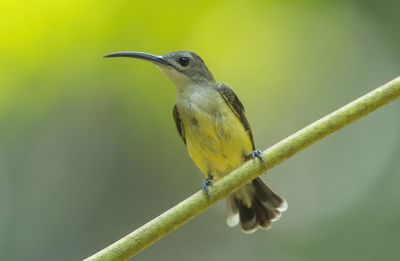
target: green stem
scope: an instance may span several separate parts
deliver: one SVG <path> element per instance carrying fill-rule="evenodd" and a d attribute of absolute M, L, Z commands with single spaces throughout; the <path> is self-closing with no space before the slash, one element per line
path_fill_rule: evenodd
<path fill-rule="evenodd" d="M 224 198 L 231 193 L 246 184 L 259 175 L 279 164 L 285 160 L 321 139 L 355 121 L 380 107 L 400 97 L 400 76 L 382 86 L 309 125 L 271 147 L 263 152 L 263 156 L 268 165 L 264 166 L 260 161 L 254 160 L 250 160 L 223 178 L 215 182 L 210 188 L 212 198 L 208 198 L 201 190 L 146 224 L 85 260 L 89 261 L 108 260 L 125 260 L 137 254 L 154 243 L 201 213 L 216 202 Z"/>

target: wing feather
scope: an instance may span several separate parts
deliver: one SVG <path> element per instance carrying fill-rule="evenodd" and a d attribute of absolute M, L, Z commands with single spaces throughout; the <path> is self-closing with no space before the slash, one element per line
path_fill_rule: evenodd
<path fill-rule="evenodd" d="M 247 133 L 251 141 L 253 147 L 253 151 L 255 149 L 253 137 L 251 129 L 247 119 L 245 115 L 245 111 L 243 106 L 239 99 L 232 89 L 231 89 L 227 86 L 223 84 L 218 84 L 216 89 L 221 95 L 225 101 L 230 107 L 235 114 L 239 119 Z"/>
<path fill-rule="evenodd" d="M 186 144 L 186 141 L 184 131 L 184 127 L 182 121 L 180 117 L 179 112 L 176 105 L 175 105 L 173 109 L 173 116 L 176 126 L 177 129 L 180 136 L 185 144 Z"/>

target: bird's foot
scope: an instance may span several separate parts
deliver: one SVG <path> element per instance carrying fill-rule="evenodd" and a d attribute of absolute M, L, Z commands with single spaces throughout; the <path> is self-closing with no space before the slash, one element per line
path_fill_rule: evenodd
<path fill-rule="evenodd" d="M 201 186 L 202 190 L 206 193 L 208 197 L 211 197 L 211 194 L 209 190 L 209 186 L 213 184 L 213 176 L 209 174 L 208 176 L 203 182 Z"/>
<path fill-rule="evenodd" d="M 257 158 L 263 163 L 265 163 L 265 161 L 264 161 L 262 152 L 258 149 L 256 149 L 252 151 L 251 154 L 247 156 L 246 160 L 252 159 L 256 159 Z"/>

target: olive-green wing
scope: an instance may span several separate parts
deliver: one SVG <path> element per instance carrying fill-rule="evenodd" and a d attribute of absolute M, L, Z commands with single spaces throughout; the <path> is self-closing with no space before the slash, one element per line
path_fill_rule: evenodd
<path fill-rule="evenodd" d="M 242 104 L 232 89 L 231 89 L 227 86 L 223 84 L 218 84 L 216 88 L 217 90 L 221 95 L 225 101 L 230 107 L 237 117 L 238 117 L 246 131 L 252 143 L 253 149 L 255 149 L 253 137 L 251 129 L 246 117 L 244 108 Z"/>
<path fill-rule="evenodd" d="M 177 130 L 183 141 L 186 145 L 186 142 L 184 132 L 184 127 L 181 119 L 176 105 L 175 105 L 173 109 L 173 115 Z"/>

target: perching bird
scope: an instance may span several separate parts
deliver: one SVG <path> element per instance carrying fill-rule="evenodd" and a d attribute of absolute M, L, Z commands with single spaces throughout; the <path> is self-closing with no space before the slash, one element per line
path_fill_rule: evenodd
<path fill-rule="evenodd" d="M 209 194 L 208 187 L 212 182 L 226 175 L 249 159 L 254 158 L 261 158 L 261 152 L 255 148 L 252 133 L 244 112 L 244 107 L 233 91 L 226 85 L 217 83 L 201 58 L 193 52 L 180 51 L 169 53 L 163 56 L 159 56 L 138 52 L 120 52 L 109 54 L 104 57 L 127 57 L 136 58 L 152 62 L 164 72 L 175 84 L 177 88 L 177 95 L 176 104 L 173 109 L 173 115 L 177 129 L 183 141 L 186 145 L 188 153 L 202 173 L 207 177 L 202 186 L 203 190 Z M 227 198 L 228 212 L 227 225 L 236 226 L 240 221 L 243 231 L 249 233 L 256 231 L 258 227 L 269 229 L 272 222 L 278 219 L 287 206 L 286 201 L 273 192 L 260 178 L 256 178 L 250 183 L 232 194 Z"/>

